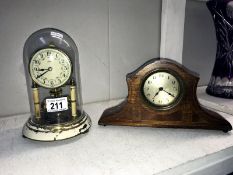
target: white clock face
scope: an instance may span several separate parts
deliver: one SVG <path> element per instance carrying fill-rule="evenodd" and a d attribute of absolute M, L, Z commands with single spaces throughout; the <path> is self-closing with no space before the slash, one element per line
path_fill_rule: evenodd
<path fill-rule="evenodd" d="M 43 87 L 50 88 L 56 88 L 63 85 L 67 82 L 71 75 L 72 67 L 71 62 L 68 56 L 64 53 L 63 52 L 56 49 L 51 48 L 48 48 L 40 50 L 39 51 L 35 53 L 30 62 L 29 66 L 31 78 L 32 78 L 34 82 Z"/>
<path fill-rule="evenodd" d="M 146 99 L 153 104 L 157 106 L 164 107 L 168 106 L 173 104 L 179 96 L 180 92 L 180 84 L 178 80 L 171 74 L 167 72 L 163 71 L 159 71 L 152 74 L 147 78 L 143 85 L 143 93 Z"/>

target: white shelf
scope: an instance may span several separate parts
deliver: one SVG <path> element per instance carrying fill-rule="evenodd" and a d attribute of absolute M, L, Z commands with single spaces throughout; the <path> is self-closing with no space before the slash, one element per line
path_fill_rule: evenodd
<path fill-rule="evenodd" d="M 40 175 L 53 175 L 76 174 L 119 175 L 123 174 L 136 175 L 149 174 L 147 175 L 158 174 L 210 174 L 225 174 L 233 171 L 232 162 L 233 164 L 233 136 L 232 131 L 228 133 L 224 133 L 220 131 L 202 130 L 155 128 L 108 126 L 105 127 L 97 125 L 98 120 L 102 114 L 103 110 L 110 106 L 117 104 L 120 100 L 89 104 L 84 106 L 85 111 L 91 116 L 93 124 L 89 133 L 81 137 L 78 137 L 63 141 L 53 142 L 37 142 L 26 139 L 21 136 L 22 127 L 30 114 L 19 115 L 0 119 L 0 174 L 25 175 L 29 174 Z M 232 125 L 233 123 L 233 116 L 221 113 Z M 201 92 L 197 94 L 202 98 Z"/>
<path fill-rule="evenodd" d="M 231 99 L 218 98 L 210 95 L 206 94 L 205 89 L 206 91 L 206 86 L 202 86 L 204 87 L 199 87 L 198 90 L 197 94 L 199 98 L 199 102 L 204 106 L 210 109 L 215 110 L 229 114 L 233 115 L 233 107 L 232 109 L 233 104 L 233 100 Z"/>

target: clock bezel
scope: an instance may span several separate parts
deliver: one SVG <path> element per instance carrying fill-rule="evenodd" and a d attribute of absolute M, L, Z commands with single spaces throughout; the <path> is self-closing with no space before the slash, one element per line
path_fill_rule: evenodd
<path fill-rule="evenodd" d="M 28 71 L 32 81 L 38 85 L 38 86 L 48 89 L 55 89 L 63 86 L 67 84 L 67 81 L 68 83 L 70 79 L 71 79 L 73 71 L 73 65 L 71 60 L 72 60 L 69 55 L 70 54 L 68 54 L 64 51 L 59 48 L 56 47 L 52 45 L 50 45 L 50 46 L 42 48 L 41 48 L 37 50 L 32 54 L 31 55 L 28 65 Z M 52 49 L 62 53 L 67 56 L 69 63 L 70 61 L 71 68 L 70 75 L 68 79 L 62 84 L 58 86 L 53 87 L 49 87 L 39 84 L 32 78 L 30 66 L 32 59 L 39 51 L 44 50 L 46 49 Z"/>
<path fill-rule="evenodd" d="M 152 70 L 146 73 L 142 78 L 142 80 L 140 86 L 141 96 L 144 102 L 154 109 L 163 111 L 164 110 L 172 109 L 178 105 L 182 98 L 184 94 L 184 82 L 182 80 L 181 76 L 176 72 L 170 69 L 166 68 L 158 68 L 153 70 Z M 170 74 L 175 77 L 177 81 L 179 84 L 179 92 L 175 100 L 171 103 L 167 105 L 157 105 L 148 100 L 145 94 L 144 93 L 144 85 L 147 79 L 153 74 L 157 73 L 159 72 L 164 72 Z"/>

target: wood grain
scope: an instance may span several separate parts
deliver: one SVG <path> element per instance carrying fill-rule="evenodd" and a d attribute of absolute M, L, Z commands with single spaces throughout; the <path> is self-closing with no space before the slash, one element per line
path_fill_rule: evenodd
<path fill-rule="evenodd" d="M 162 58 L 155 58 L 147 62 L 137 69 L 131 73 L 127 74 L 126 78 L 128 86 L 128 96 L 125 101 L 118 105 L 114 107 L 105 110 L 102 115 L 98 123 L 100 125 L 116 125 L 137 126 L 160 127 L 187 128 L 212 129 L 217 130 L 221 130 L 228 133 L 232 128 L 231 124 L 220 115 L 214 112 L 201 107 L 197 99 L 196 93 L 197 85 L 199 78 L 197 74 L 189 70 L 180 64 L 174 61 L 168 59 Z M 143 85 L 143 81 L 147 76 L 153 72 L 161 69 L 164 70 L 172 71 L 177 74 L 183 84 L 182 96 L 179 102 L 174 106 L 164 109 L 159 109 L 154 106 L 148 102 L 142 94 L 141 88 Z"/>

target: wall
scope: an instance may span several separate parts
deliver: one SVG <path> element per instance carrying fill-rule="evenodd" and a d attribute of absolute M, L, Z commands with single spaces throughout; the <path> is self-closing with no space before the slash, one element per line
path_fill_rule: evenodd
<path fill-rule="evenodd" d="M 210 13 L 206 6 L 206 2 L 202 1 L 191 0 L 187 0 L 186 5 L 186 10 L 184 30 L 183 54 L 183 64 L 192 70 L 200 74 L 200 78 L 199 85 L 207 85 L 210 79 L 215 60 L 216 48 L 217 45 L 216 40 L 214 24 Z"/>
<path fill-rule="evenodd" d="M 24 74 L 22 58 L 23 45 L 28 36 L 36 30 L 46 27 L 53 27 L 64 31 L 70 35 L 75 41 L 79 50 L 82 87 L 82 95 L 84 103 L 124 97 L 127 95 L 127 88 L 125 80 L 126 73 L 130 72 L 149 59 L 159 56 L 160 38 L 161 0 L 71 0 L 67 1 L 63 0 L 37 1 L 23 0 L 19 1 L 15 0 L 10 1 L 2 0 L 0 3 L 0 39 L 1 43 L 0 52 L 0 116 L 10 115 L 17 113 L 24 113 L 29 111 L 29 106 L 27 97 L 26 84 Z"/>

